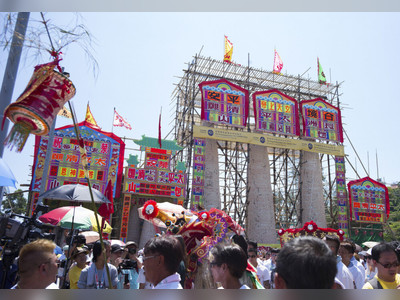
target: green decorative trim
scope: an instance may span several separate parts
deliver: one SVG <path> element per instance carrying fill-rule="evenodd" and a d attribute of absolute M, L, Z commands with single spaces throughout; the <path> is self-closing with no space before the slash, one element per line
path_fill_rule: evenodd
<path fill-rule="evenodd" d="M 126 160 L 128 164 L 129 165 L 133 165 L 137 166 L 139 164 L 138 155 L 135 155 L 129 154 L 129 158 L 127 159 Z"/>
<path fill-rule="evenodd" d="M 176 165 L 176 170 L 178 171 L 182 171 L 184 174 L 186 170 L 185 164 L 184 162 L 178 161 Z"/>
<path fill-rule="evenodd" d="M 158 142 L 158 138 L 147 137 L 144 135 L 142 135 L 142 139 L 140 140 L 134 140 L 134 142 L 138 145 L 151 148 L 156 148 L 160 149 L 159 143 Z M 178 151 L 184 149 L 178 145 L 177 144 L 175 140 L 161 140 L 162 144 L 162 148 L 161 149 L 174 151 Z"/>

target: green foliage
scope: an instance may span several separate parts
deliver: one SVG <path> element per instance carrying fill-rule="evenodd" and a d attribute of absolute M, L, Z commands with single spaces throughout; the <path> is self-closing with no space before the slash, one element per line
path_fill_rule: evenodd
<path fill-rule="evenodd" d="M 390 214 L 388 222 L 390 229 L 388 229 L 384 236 L 386 241 L 387 240 L 389 241 L 394 239 L 396 240 L 400 240 L 400 188 L 398 183 L 397 187 L 393 188 L 389 187 L 388 190 L 389 194 L 390 210 Z"/>
<path fill-rule="evenodd" d="M 27 200 L 24 196 L 24 192 L 20 189 L 17 189 L 14 193 L 7 194 L 5 198 L 3 199 L 0 214 L 3 215 L 8 214 L 12 212 L 18 214 L 25 215 L 27 211 Z"/>

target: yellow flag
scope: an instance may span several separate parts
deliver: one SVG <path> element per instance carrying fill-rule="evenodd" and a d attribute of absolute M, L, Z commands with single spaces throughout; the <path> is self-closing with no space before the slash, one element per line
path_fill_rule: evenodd
<path fill-rule="evenodd" d="M 227 36 L 225 36 L 225 49 L 224 58 L 224 62 L 231 62 L 232 58 L 233 48 L 233 44 L 229 41 Z"/>
<path fill-rule="evenodd" d="M 62 116 L 68 118 L 72 118 L 72 114 L 71 113 L 64 105 L 63 107 L 58 113 L 59 116 Z"/>
<path fill-rule="evenodd" d="M 86 114 L 85 121 L 91 124 L 96 127 L 100 128 L 94 118 L 92 114 L 88 103 L 87 105 L 87 109 Z"/>

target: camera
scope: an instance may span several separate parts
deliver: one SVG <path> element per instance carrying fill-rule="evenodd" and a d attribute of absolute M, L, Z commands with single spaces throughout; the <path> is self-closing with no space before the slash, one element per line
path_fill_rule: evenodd
<path fill-rule="evenodd" d="M 119 269 L 136 269 L 137 267 L 137 262 L 133 260 L 128 259 L 124 259 L 119 265 Z"/>
<path fill-rule="evenodd" d="M 71 245 L 71 239 L 72 241 L 72 242 L 78 245 L 81 245 L 86 244 L 86 238 L 82 234 L 70 235 L 72 234 L 68 235 L 66 239 L 66 243 L 67 245 Z"/>
<path fill-rule="evenodd" d="M 135 254 L 136 253 L 136 249 L 134 248 L 129 248 L 128 251 L 129 254 Z"/>
<path fill-rule="evenodd" d="M 37 217 L 38 213 L 41 212 L 45 213 L 49 210 L 48 206 L 39 204 L 31 217 L 15 214 L 13 213 L 8 216 L 0 216 L 0 244 L 3 248 L 1 260 L 3 267 L 3 279 L 0 288 L 5 288 L 6 279 L 9 275 L 14 259 L 18 256 L 20 248 L 24 245 L 39 238 L 45 238 L 54 241 L 55 237 L 55 233 L 42 233 L 40 229 L 53 229 L 55 226 L 43 224 Z"/>
<path fill-rule="evenodd" d="M 56 234 L 50 233 L 42 233 L 36 229 L 41 229 L 46 228 L 51 229 L 55 227 L 51 225 L 46 225 L 36 218 L 39 212 L 47 212 L 50 207 L 43 205 L 37 205 L 36 209 L 32 217 L 23 216 L 23 215 L 12 214 L 9 216 L 4 216 L 0 217 L 0 244 L 15 250 L 19 250 L 19 247 L 23 245 L 32 240 L 40 238 L 45 238 L 50 240 L 54 240 Z"/>

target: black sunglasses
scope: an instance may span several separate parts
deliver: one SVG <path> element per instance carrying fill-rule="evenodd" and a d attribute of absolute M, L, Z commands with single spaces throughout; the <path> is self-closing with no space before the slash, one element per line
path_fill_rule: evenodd
<path fill-rule="evenodd" d="M 378 263 L 382 265 L 384 268 L 388 269 L 392 267 L 398 267 L 400 264 L 399 262 L 398 262 L 383 264 L 378 261 Z"/>

